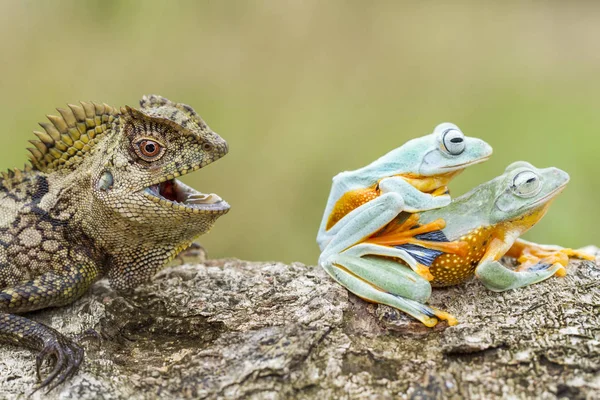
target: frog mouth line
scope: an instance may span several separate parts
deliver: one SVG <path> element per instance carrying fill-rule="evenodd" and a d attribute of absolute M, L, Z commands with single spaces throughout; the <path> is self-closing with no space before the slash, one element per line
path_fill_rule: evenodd
<path fill-rule="evenodd" d="M 566 188 L 568 182 L 566 182 L 549 193 L 545 196 L 539 199 L 530 205 L 528 208 L 531 209 L 535 208 L 546 203 L 550 200 L 552 200 Z"/>
<path fill-rule="evenodd" d="M 456 165 L 442 167 L 442 169 L 457 169 L 457 168 L 469 166 L 478 164 L 486 161 L 492 156 L 490 155 L 474 160 L 470 161 L 460 164 L 454 164 Z"/>
<path fill-rule="evenodd" d="M 225 214 L 231 206 L 215 193 L 207 194 L 197 191 L 174 178 L 157 184 L 152 185 L 144 189 L 143 193 L 147 198 L 156 203 L 179 210 L 197 214 L 204 213 Z"/>

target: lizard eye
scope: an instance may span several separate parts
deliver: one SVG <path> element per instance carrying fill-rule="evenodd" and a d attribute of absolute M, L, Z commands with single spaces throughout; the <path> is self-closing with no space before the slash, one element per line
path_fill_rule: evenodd
<path fill-rule="evenodd" d="M 512 191 L 517 195 L 521 197 L 532 197 L 538 194 L 542 187 L 541 181 L 539 177 L 535 172 L 531 171 L 524 171 L 517 174 L 513 179 L 513 184 L 511 187 Z"/>
<path fill-rule="evenodd" d="M 447 130 L 443 133 L 442 139 L 442 143 L 445 149 L 449 154 L 454 155 L 460 155 L 465 149 L 464 134 L 460 131 L 456 129 L 452 128 Z"/>
<path fill-rule="evenodd" d="M 164 153 L 165 149 L 161 144 L 155 141 L 147 139 L 142 139 L 135 143 L 134 149 L 139 157 L 147 161 L 155 161 L 162 157 Z"/>

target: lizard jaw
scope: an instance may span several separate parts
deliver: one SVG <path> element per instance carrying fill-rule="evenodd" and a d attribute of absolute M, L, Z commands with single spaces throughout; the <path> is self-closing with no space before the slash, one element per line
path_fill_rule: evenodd
<path fill-rule="evenodd" d="M 179 210 L 197 214 L 203 214 L 207 213 L 216 214 L 224 214 L 229 210 L 230 206 L 222 198 L 215 194 L 204 194 L 188 186 L 176 179 L 171 179 L 145 188 L 143 192 L 144 196 L 156 203 Z"/>

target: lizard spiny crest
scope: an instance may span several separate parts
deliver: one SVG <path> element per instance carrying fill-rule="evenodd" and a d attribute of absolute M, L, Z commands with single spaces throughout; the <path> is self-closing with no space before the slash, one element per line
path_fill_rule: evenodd
<path fill-rule="evenodd" d="M 117 115 L 117 111 L 108 105 L 88 102 L 80 102 L 81 106 L 69 104 L 68 109 L 58 108 L 60 116 L 48 115 L 47 117 L 50 122 L 43 122 L 39 124 L 44 130 L 43 132 L 33 131 L 39 140 L 29 141 L 35 147 L 27 149 L 31 152 L 30 161 L 35 169 L 48 173 L 77 163 L 99 142 L 103 135 L 109 128 Z"/>
<path fill-rule="evenodd" d="M 228 154 L 227 142 L 207 126 L 191 107 L 153 95 L 142 98 L 140 109 L 125 107 L 116 109 L 104 104 L 83 102 L 58 111 L 60 116 L 48 116 L 49 122 L 40 124 L 44 131 L 35 132 L 38 139 L 31 142 L 31 166 L 0 173 L 0 341 L 26 345 L 39 350 L 38 367 L 53 356 L 57 361 L 51 373 L 41 382 L 41 386 L 51 389 L 75 373 L 83 359 L 83 349 L 53 329 L 14 314 L 68 304 L 80 296 L 98 279 L 107 277 L 115 289 L 126 291 L 146 281 L 197 237 L 209 231 L 217 219 L 229 211 L 229 204 L 214 193 L 203 193 L 176 179 L 203 167 Z"/>

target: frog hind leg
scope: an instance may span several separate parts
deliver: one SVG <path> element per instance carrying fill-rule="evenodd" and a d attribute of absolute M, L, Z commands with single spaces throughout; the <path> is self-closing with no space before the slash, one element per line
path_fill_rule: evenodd
<path fill-rule="evenodd" d="M 406 222 L 418 222 L 418 215 L 412 214 L 406 221 L 399 224 L 391 223 L 375 235 L 365 240 L 365 243 L 369 243 L 386 246 L 392 246 L 398 248 L 403 247 L 406 249 L 418 247 L 436 251 L 442 253 L 456 254 L 464 257 L 468 253 L 469 247 L 468 243 L 461 241 L 450 242 L 442 230 L 447 225 L 443 219 L 438 219 L 423 225 L 416 224 L 410 228 Z"/>
<path fill-rule="evenodd" d="M 431 287 L 429 282 L 407 267 L 396 262 L 378 257 L 366 257 L 362 258 L 340 254 L 332 256 L 322 267 L 338 282 L 360 298 L 370 302 L 391 306 L 410 315 L 429 327 L 433 327 L 441 320 L 446 320 L 449 325 L 454 325 L 458 322 L 452 315 L 424 304 L 428 299 L 431 293 Z"/>
<path fill-rule="evenodd" d="M 343 255 L 356 257 L 373 256 L 387 257 L 397 259 L 409 267 L 427 281 L 432 281 L 434 278 L 429 269 L 434 260 L 444 252 L 419 246 L 409 244 L 395 247 L 382 246 L 377 244 L 367 243 L 360 243 L 342 252 Z"/>
<path fill-rule="evenodd" d="M 359 257 L 366 255 L 373 255 L 398 258 L 420 275 L 429 281 L 435 279 L 428 269 L 436 258 L 445 253 L 463 255 L 468 249 L 468 243 L 459 241 L 455 242 L 449 242 L 444 233 L 439 229 L 446 224 L 441 220 L 437 220 L 431 225 L 424 225 L 412 230 L 413 234 L 399 235 L 389 231 L 371 238 L 344 251 L 343 254 L 353 255 Z M 429 230 L 433 228 L 438 230 Z"/>
<path fill-rule="evenodd" d="M 432 250 L 424 249 L 425 251 L 407 249 L 384 246 L 368 243 L 360 243 L 340 253 L 346 256 L 360 257 L 369 256 L 379 256 L 397 259 L 401 261 L 426 280 L 430 281 L 434 279 L 433 275 L 429 271 L 430 262 L 427 262 L 442 253 Z"/>

